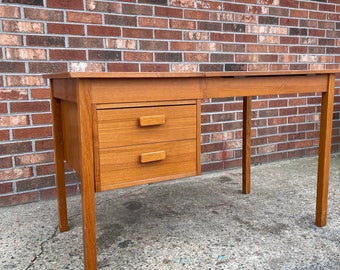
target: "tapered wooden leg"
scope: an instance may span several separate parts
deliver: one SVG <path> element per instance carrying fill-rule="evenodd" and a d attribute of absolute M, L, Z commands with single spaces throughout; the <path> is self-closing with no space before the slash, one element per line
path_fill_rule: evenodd
<path fill-rule="evenodd" d="M 242 153 L 243 157 L 242 162 L 242 174 L 243 180 L 242 187 L 242 191 L 245 195 L 250 193 L 250 183 L 251 171 L 250 167 L 251 163 L 251 97 L 244 97 L 243 100 L 243 148 Z"/>
<path fill-rule="evenodd" d="M 319 151 L 318 164 L 317 196 L 316 201 L 316 225 L 321 227 L 326 225 L 327 221 L 328 193 L 330 162 L 331 145 L 332 125 L 334 94 L 335 75 L 330 73 L 328 80 L 328 91 L 322 93 L 322 99 L 320 131 Z"/>
<path fill-rule="evenodd" d="M 84 263 L 84 268 L 87 270 L 93 270 L 97 269 L 96 233 L 96 224 L 94 178 L 94 165 L 92 133 L 92 111 L 90 91 L 88 82 L 85 80 L 79 83 L 78 96 L 80 146 L 81 172 L 81 188 L 83 223 Z"/>
<path fill-rule="evenodd" d="M 51 100 L 53 115 L 53 127 L 54 139 L 55 153 L 56 175 L 57 195 L 58 203 L 59 225 L 60 232 L 68 231 L 67 205 L 66 194 L 65 174 L 63 138 L 62 133 L 61 108 L 61 104 L 59 99 L 54 98 L 52 93 L 52 102 Z"/>

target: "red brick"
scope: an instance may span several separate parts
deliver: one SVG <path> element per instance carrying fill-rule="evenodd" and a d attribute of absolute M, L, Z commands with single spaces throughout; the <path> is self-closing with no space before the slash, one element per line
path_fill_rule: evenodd
<path fill-rule="evenodd" d="M 85 33 L 84 29 L 84 25 L 73 24 L 57 23 L 48 23 L 47 26 L 47 33 L 52 34 L 57 34 L 74 35 L 83 36 Z"/>
<path fill-rule="evenodd" d="M 218 33 L 213 32 L 211 33 L 210 34 L 210 40 L 213 41 L 218 41 L 229 42 L 233 42 L 234 40 L 234 34 Z"/>
<path fill-rule="evenodd" d="M 216 10 L 218 11 L 223 9 L 223 4 L 222 2 L 206 1 L 201 1 L 197 2 L 197 8 L 207 10 Z"/>
<path fill-rule="evenodd" d="M 52 127 L 38 127 L 36 128 L 30 128 L 14 129 L 13 132 L 13 138 L 16 139 L 23 139 L 42 138 L 51 137 L 52 135 Z"/>
<path fill-rule="evenodd" d="M 307 99 L 305 98 L 299 98 L 295 99 L 289 99 L 289 106 L 294 106 L 305 105 L 307 103 Z"/>
<path fill-rule="evenodd" d="M 317 3 L 312 2 L 308 1 L 309 2 L 300 1 L 300 8 L 306 9 L 310 9 L 311 11 L 311 9 L 316 10 L 318 9 L 318 7 Z"/>
<path fill-rule="evenodd" d="M 202 133 L 206 133 L 221 132 L 222 130 L 222 125 L 220 124 L 209 124 L 207 125 L 202 125 L 201 128 Z"/>
<path fill-rule="evenodd" d="M 55 174 L 56 170 L 56 168 L 55 163 L 51 163 L 49 164 L 38 164 L 36 167 L 36 172 L 37 176 L 42 176 L 51 174 Z"/>
<path fill-rule="evenodd" d="M 50 60 L 85 60 L 86 58 L 86 54 L 85 50 L 80 50 L 56 49 L 51 49 L 50 52 Z"/>
<path fill-rule="evenodd" d="M 170 45 L 170 50 L 173 51 L 195 51 L 196 49 L 196 44 L 191 42 L 171 42 Z"/>
<path fill-rule="evenodd" d="M 58 62 L 29 62 L 28 65 L 30 74 L 31 73 L 40 73 L 38 74 L 47 73 L 56 73 L 63 72 L 67 71 L 67 65 L 66 63 Z"/>
<path fill-rule="evenodd" d="M 269 118 L 268 120 L 268 124 L 269 126 L 276 125 L 282 125 L 287 124 L 287 118 L 283 117 L 279 117 L 281 118 Z"/>
<path fill-rule="evenodd" d="M 16 188 L 18 192 L 20 192 L 38 189 L 38 188 L 42 188 L 47 187 L 54 186 L 55 184 L 54 176 L 48 176 L 46 177 L 42 177 L 30 179 L 19 181 L 16 182 Z"/>
<path fill-rule="evenodd" d="M 193 10 L 184 10 L 184 18 L 186 19 L 203 20 L 209 20 L 209 15 L 210 13 L 205 11 Z"/>
<path fill-rule="evenodd" d="M 24 15 L 26 19 L 34 20 L 49 21 L 58 22 L 62 22 L 64 19 L 63 11 L 50 10 L 46 10 L 37 8 L 24 8 Z"/>
<path fill-rule="evenodd" d="M 74 62 L 70 63 L 70 71 L 73 72 L 102 72 L 104 69 L 105 71 L 105 65 L 104 63 L 96 62 Z"/>
<path fill-rule="evenodd" d="M 43 33 L 43 23 L 37 22 L 32 22 L 16 21 L 10 20 L 12 21 L 3 21 L 3 31 L 6 32 L 10 32 L 29 33 Z"/>
<path fill-rule="evenodd" d="M 12 113 L 25 112 L 45 112 L 50 111 L 50 103 L 47 101 L 37 101 L 33 102 L 12 102 L 10 105 L 10 109 Z"/>
<path fill-rule="evenodd" d="M 44 49 L 38 49 L 18 48 L 6 48 L 5 53 L 6 51 L 6 58 L 9 59 L 14 59 L 18 60 L 22 59 L 29 60 L 43 60 L 47 59 L 46 52 L 46 50 Z"/>
<path fill-rule="evenodd" d="M 93 36 L 111 36 L 109 37 L 117 36 L 115 37 L 121 36 L 121 31 L 119 27 L 103 26 L 93 26 L 89 25 L 88 27 L 87 25 L 87 31 L 88 35 Z"/>
<path fill-rule="evenodd" d="M 103 39 L 101 38 L 94 38 L 76 37 L 69 37 L 69 47 L 72 48 L 103 48 Z"/>
<path fill-rule="evenodd" d="M 88 24 L 102 24 L 102 15 L 100 14 L 85 12 L 67 12 L 67 21 L 70 22 L 74 22 Z"/>
<path fill-rule="evenodd" d="M 170 4 L 171 6 L 175 6 L 182 7 L 191 8 L 195 7 L 195 2 L 197 1 L 191 0 L 171 0 Z"/>
<path fill-rule="evenodd" d="M 288 117 L 288 123 L 300 123 L 305 122 L 305 116 L 301 115 L 303 116 L 296 116 Z"/>
<path fill-rule="evenodd" d="M 169 25 L 168 19 L 152 18 L 148 18 L 142 17 L 138 19 L 138 25 L 141 27 L 151 27 L 164 28 L 168 28 L 168 23 Z"/>
<path fill-rule="evenodd" d="M 184 53 L 184 61 L 187 62 L 208 62 L 209 60 L 209 54 L 207 53 Z"/>
<path fill-rule="evenodd" d="M 206 144 L 202 145 L 201 148 L 202 153 L 210 152 L 214 152 L 219 151 L 223 149 L 223 142 L 214 142 L 216 143 Z"/>
<path fill-rule="evenodd" d="M 121 52 L 119 51 L 105 50 L 90 50 L 88 54 L 89 60 L 96 60 L 115 61 L 121 61 L 122 59 Z"/>
<path fill-rule="evenodd" d="M 141 64 L 141 71 L 144 72 L 169 72 L 169 65 L 167 64 Z"/>
<path fill-rule="evenodd" d="M 141 41 L 143 40 L 139 41 L 139 48 L 140 50 L 157 51 L 159 50 L 164 51 L 168 50 L 168 42 L 164 41 Z"/>
<path fill-rule="evenodd" d="M 158 39 L 162 39 L 177 40 L 181 40 L 182 38 L 182 32 L 180 31 L 161 30 L 155 30 L 155 38 Z"/>
<path fill-rule="evenodd" d="M 32 117 L 32 124 L 36 125 L 47 124 L 52 124 L 52 116 L 49 112 L 48 114 L 33 114 Z"/>
<path fill-rule="evenodd" d="M 290 17 L 303 18 L 308 18 L 309 12 L 306 10 L 299 10 L 291 9 L 290 12 Z"/>
<path fill-rule="evenodd" d="M 11 6 L 0 6 L 0 17 L 3 18 L 20 18 L 20 9 L 19 7 Z"/>
<path fill-rule="evenodd" d="M 1 183 L 0 186 L 0 194 L 11 193 L 13 192 L 13 184 L 11 183 Z"/>
<path fill-rule="evenodd" d="M 269 10 L 269 14 L 272 15 L 283 17 L 288 17 L 289 15 L 289 9 L 285 8 L 274 7 L 270 7 Z"/>
<path fill-rule="evenodd" d="M 170 28 L 175 29 L 189 29 L 193 30 L 196 29 L 196 22 L 189 20 L 181 20 L 171 19 L 170 22 Z"/>
<path fill-rule="evenodd" d="M 232 62 L 234 60 L 234 56 L 231 54 L 215 53 L 211 53 L 210 56 L 210 61 L 213 62 Z M 198 60 L 201 61 L 205 61 L 203 60 Z"/>
<path fill-rule="evenodd" d="M 266 139 L 268 139 L 268 143 L 272 143 L 283 142 L 287 141 L 288 137 L 287 134 L 282 134 L 280 135 L 270 136 Z"/>
<path fill-rule="evenodd" d="M 35 190 L 34 192 L 30 192 L 14 194 L 10 195 L 2 196 L 0 198 L 0 206 L 7 206 L 21 204 L 38 201 L 38 194 Z"/>
<path fill-rule="evenodd" d="M 55 188 L 50 188 L 46 189 L 43 189 L 39 191 L 40 193 L 40 199 L 45 200 L 56 199 L 57 197 L 57 189 Z M 73 185 L 71 186 L 67 186 L 66 189 L 67 196 L 77 195 L 79 192 L 78 187 L 77 185 Z"/>
<path fill-rule="evenodd" d="M 153 53 L 145 52 L 128 52 L 128 51 L 124 53 L 124 61 L 136 61 L 151 62 L 153 59 Z"/>
<path fill-rule="evenodd" d="M 119 13 L 120 11 L 121 5 L 118 1 L 118 3 L 114 2 L 104 2 L 93 0 L 88 0 L 88 10 L 91 10 L 99 12 L 112 13 Z"/>
<path fill-rule="evenodd" d="M 44 139 L 40 140 L 36 140 L 35 143 L 35 147 L 36 151 L 40 151 L 53 150 L 54 148 L 54 143 L 52 139 Z"/>
<path fill-rule="evenodd" d="M 155 14 L 156 16 L 160 16 L 170 18 L 182 18 L 183 16 L 183 10 L 178 8 L 161 7 L 157 7 L 157 6 L 153 9 L 155 9 Z"/>
<path fill-rule="evenodd" d="M 36 164 L 53 162 L 54 158 L 54 153 L 52 152 L 45 152 L 43 153 L 29 154 L 16 156 L 15 159 L 15 164 L 18 166 Z"/>
<path fill-rule="evenodd" d="M 9 126 L 9 127 L 18 126 L 24 126 L 29 124 L 29 119 L 27 115 L 14 115 L 12 116 L 0 116 L 0 127 L 4 127 Z"/>
<path fill-rule="evenodd" d="M 32 142 L 16 142 L 12 143 L 2 144 L 0 146 L 0 152 L 4 155 L 11 155 L 20 153 L 31 152 L 32 150 Z"/>
<path fill-rule="evenodd" d="M 28 94 L 27 89 L 0 89 L 0 100 L 24 100 L 28 99 Z"/>
<path fill-rule="evenodd" d="M 325 14 L 327 13 L 321 12 L 309 12 L 309 18 L 312 19 L 321 20 L 325 20 L 327 15 Z"/>
<path fill-rule="evenodd" d="M 107 65 L 109 73 L 110 72 L 138 72 L 139 70 L 138 64 L 130 63 L 108 63 Z"/>
<path fill-rule="evenodd" d="M 246 5 L 237 3 L 231 3 L 225 2 L 223 5 L 223 10 L 229 11 L 230 12 L 234 12 L 245 13 L 246 11 Z"/>
<path fill-rule="evenodd" d="M 1 62 L 0 63 L 0 72 L 3 73 L 25 73 L 25 63 L 23 62 L 11 62 L 13 61 L 8 62 L 3 61 Z M 1 92 L 0 94 L 1 96 Z"/>
<path fill-rule="evenodd" d="M 66 9 L 70 9 L 83 10 L 83 0 L 74 0 L 70 1 L 60 0 L 46 0 L 46 6 L 49 8 L 55 8 Z"/>
<path fill-rule="evenodd" d="M 221 170 L 224 168 L 223 163 L 224 162 L 216 162 L 212 163 L 202 164 L 201 171 L 202 169 L 202 172 L 214 171 Z"/>
<path fill-rule="evenodd" d="M 262 154 L 271 153 L 276 151 L 276 145 L 264 145 L 266 146 L 262 146 L 257 148 L 257 152 L 258 154 Z"/>
<path fill-rule="evenodd" d="M 8 75 L 6 78 L 7 86 L 21 87 L 26 86 L 45 86 L 46 84 L 45 79 L 44 79 L 40 76 L 29 76 Z"/>
<path fill-rule="evenodd" d="M 26 42 L 27 46 L 38 47 L 65 47 L 65 39 L 64 37 L 54 36 L 27 36 L 26 38 Z"/>
<path fill-rule="evenodd" d="M 0 130 L 0 141 L 5 141 L 9 140 L 10 136 L 9 138 L 9 130 Z"/>
<path fill-rule="evenodd" d="M 12 159 L 12 157 L 10 156 L 6 157 L 0 157 L 0 168 L 4 169 L 5 168 L 9 168 L 13 166 Z M 6 154 L 5 153 L 4 154 L 1 150 L 2 155 Z M 3 145 L 0 145 L 0 149 L 1 147 Z"/>
<path fill-rule="evenodd" d="M 280 6 L 286 7 L 297 8 L 299 7 L 299 1 L 284 0 L 280 0 Z"/>
<path fill-rule="evenodd" d="M 30 167 L 25 167 L 23 168 L 16 168 L 12 169 L 0 170 L 0 181 L 14 180 L 15 179 L 31 177 L 33 174 L 32 168 Z"/>
<path fill-rule="evenodd" d="M 258 134 L 258 136 L 264 136 L 276 134 L 278 133 L 278 131 L 277 127 L 268 127 L 264 128 L 259 128 L 257 132 Z"/>
<path fill-rule="evenodd" d="M 22 36 L 17 35 L 13 34 L 0 34 L 0 45 L 5 46 L 18 46 L 23 45 L 23 41 Z M 7 59 L 9 58 L 7 57 L 6 57 Z"/>
<path fill-rule="evenodd" d="M 122 4 L 122 14 L 126 14 L 143 15 L 147 15 L 151 16 L 153 12 L 153 7 L 151 6 L 142 5 L 128 4 Z"/>

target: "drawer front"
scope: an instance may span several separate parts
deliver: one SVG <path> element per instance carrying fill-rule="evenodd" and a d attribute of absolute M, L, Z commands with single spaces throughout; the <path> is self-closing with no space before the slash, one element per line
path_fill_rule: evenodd
<path fill-rule="evenodd" d="M 193 175 L 197 175 L 196 160 L 196 139 L 186 140 L 171 142 L 150 144 L 119 147 L 107 149 L 100 149 L 100 181 L 97 185 L 97 191 L 101 191 L 119 187 L 129 186 L 144 183 L 148 183 Z"/>
<path fill-rule="evenodd" d="M 175 106 L 160 106 L 150 107 L 130 108 L 108 109 L 101 109 L 97 110 L 99 148 L 107 148 L 132 145 L 180 140 L 196 138 L 196 105 L 177 105 Z"/>

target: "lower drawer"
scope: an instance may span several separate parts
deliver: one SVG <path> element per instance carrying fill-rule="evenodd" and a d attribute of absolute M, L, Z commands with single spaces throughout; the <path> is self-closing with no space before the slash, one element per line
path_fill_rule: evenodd
<path fill-rule="evenodd" d="M 137 145 L 104 149 L 99 149 L 99 163 L 97 167 L 96 180 L 96 191 L 102 191 L 116 188 L 136 185 L 183 177 L 196 175 L 198 171 L 197 168 L 196 151 L 197 147 L 195 138 L 189 140 L 175 141 L 171 142 L 150 144 Z"/>

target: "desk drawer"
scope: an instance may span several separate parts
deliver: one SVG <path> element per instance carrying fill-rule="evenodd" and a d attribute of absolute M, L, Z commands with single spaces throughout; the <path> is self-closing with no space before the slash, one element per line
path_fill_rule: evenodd
<path fill-rule="evenodd" d="M 97 192 L 114 188 L 161 181 L 175 178 L 195 175 L 197 174 L 196 161 L 196 139 L 185 140 L 170 142 L 128 146 L 104 149 L 100 149 L 100 163 L 99 167 L 100 173 L 100 179 L 96 186 Z"/>
<path fill-rule="evenodd" d="M 130 108 L 104 109 L 97 109 L 98 130 L 99 148 L 108 148 L 122 146 L 162 142 L 196 138 L 197 133 L 196 126 L 196 105 L 177 105 L 173 106 L 161 106 Z"/>

